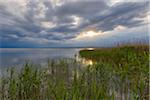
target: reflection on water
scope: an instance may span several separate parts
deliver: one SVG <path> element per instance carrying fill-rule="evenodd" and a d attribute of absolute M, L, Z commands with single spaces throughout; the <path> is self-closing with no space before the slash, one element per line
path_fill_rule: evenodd
<path fill-rule="evenodd" d="M 82 59 L 82 63 L 85 65 L 93 65 L 93 61 L 89 59 Z"/>
<path fill-rule="evenodd" d="M 40 49 L 26 48 L 27 49 L 23 48 L 10 48 L 12 49 L 5 48 L 1 48 L 0 51 L 0 68 L 15 67 L 19 67 L 26 63 L 27 61 L 31 61 L 36 64 L 41 64 L 39 65 L 43 66 L 47 64 L 47 60 L 50 59 L 55 59 L 64 58 L 71 59 L 75 59 L 85 65 L 93 65 L 93 61 L 92 60 L 88 60 L 86 59 L 80 58 L 78 52 L 82 49 L 76 48 L 44 48 Z M 92 50 L 95 48 L 83 48 L 88 50 Z"/>
<path fill-rule="evenodd" d="M 82 58 L 79 56 L 77 56 L 76 59 L 76 61 L 78 61 L 82 63 L 82 64 L 87 66 L 88 65 L 93 65 L 94 62 L 92 61 L 94 60 Z M 85 50 L 90 50 L 91 51 L 95 49 L 96 48 L 85 48 Z"/>
<path fill-rule="evenodd" d="M 76 57 L 76 61 L 83 63 L 82 64 L 87 66 L 88 65 L 93 65 L 94 62 L 90 59 L 80 58 L 82 57 L 78 56 Z"/>
<path fill-rule="evenodd" d="M 96 48 L 85 48 L 88 50 L 94 50 Z"/>
<path fill-rule="evenodd" d="M 61 48 L 57 48 L 53 49 L 55 48 L 48 49 L 50 48 L 46 49 L 45 48 L 39 49 L 34 49 L 30 48 L 26 49 L 20 48 L 7 49 L 3 48 L 4 49 L 0 49 L 0 68 L 16 66 L 21 66 L 23 64 L 27 61 L 32 61 L 33 63 L 37 63 L 41 65 L 42 65 L 46 64 L 48 59 L 54 59 L 63 58 L 67 58 L 71 59 L 74 58 L 75 55 L 78 55 L 78 51 L 81 49 L 75 48 L 67 48 L 69 49 Z"/>

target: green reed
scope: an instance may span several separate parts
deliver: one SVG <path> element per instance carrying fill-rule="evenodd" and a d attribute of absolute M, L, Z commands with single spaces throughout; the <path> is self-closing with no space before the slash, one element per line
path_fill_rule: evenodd
<path fill-rule="evenodd" d="M 119 48 L 116 48 L 104 50 L 86 51 L 81 51 L 81 56 L 92 60 L 96 62 L 92 65 L 89 65 L 82 67 L 81 62 L 77 62 L 76 60 L 63 59 L 57 60 L 48 60 L 47 66 L 44 67 L 40 67 L 31 63 L 26 63 L 22 69 L 18 71 L 18 70 L 14 68 L 9 69 L 4 73 L 7 75 L 2 76 L 0 80 L 0 100 L 117 100 L 115 99 L 123 100 L 121 99 L 130 100 L 148 100 L 149 98 L 149 59 L 148 61 L 149 55 L 149 51 L 144 47 L 140 48 L 136 47 L 123 47 Z"/>

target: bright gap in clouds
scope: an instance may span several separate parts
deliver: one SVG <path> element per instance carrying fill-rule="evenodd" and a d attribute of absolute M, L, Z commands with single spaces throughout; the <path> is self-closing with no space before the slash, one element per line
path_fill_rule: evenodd
<path fill-rule="evenodd" d="M 101 34 L 103 33 L 100 31 L 88 30 L 90 31 L 85 31 L 80 33 L 76 38 L 77 39 L 88 38 L 92 38 Z"/>
<path fill-rule="evenodd" d="M 53 28 L 57 25 L 55 23 L 51 22 L 41 22 L 41 27 L 46 28 Z"/>
<path fill-rule="evenodd" d="M 80 23 L 81 22 L 81 18 L 77 16 L 72 16 L 72 17 L 74 21 L 72 24 L 76 26 L 78 26 Z"/>

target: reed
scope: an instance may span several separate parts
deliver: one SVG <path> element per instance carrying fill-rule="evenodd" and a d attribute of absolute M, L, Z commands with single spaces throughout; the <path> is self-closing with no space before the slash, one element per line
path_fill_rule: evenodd
<path fill-rule="evenodd" d="M 96 62 L 92 65 L 87 65 L 86 67 L 82 68 L 80 63 L 75 60 L 62 59 L 58 60 L 48 60 L 47 66 L 43 67 L 40 67 L 28 62 L 24 66 L 20 71 L 14 68 L 8 69 L 5 74 L 0 80 L 0 100 L 118 100 L 116 99 L 123 100 L 149 100 L 149 52 L 146 47 L 141 48 L 137 47 L 120 47 L 118 48 L 113 48 L 102 50 L 104 49 L 98 49 L 91 51 L 84 50 L 80 51 L 81 56 L 87 59 L 91 59 Z"/>

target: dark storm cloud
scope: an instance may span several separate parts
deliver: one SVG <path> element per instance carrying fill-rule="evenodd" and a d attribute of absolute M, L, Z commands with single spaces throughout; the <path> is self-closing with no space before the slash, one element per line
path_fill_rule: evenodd
<path fill-rule="evenodd" d="M 77 15 L 81 17 L 91 18 L 92 17 L 99 13 L 108 8 L 108 5 L 103 1 L 98 0 L 96 1 L 92 0 L 94 1 L 83 1 L 73 2 L 69 2 L 61 6 L 56 9 L 56 14 L 60 16 L 76 15 Z"/>
<path fill-rule="evenodd" d="M 115 28 L 116 26 L 121 25 L 128 27 L 134 27 L 141 24 L 143 22 L 142 17 L 143 19 L 146 15 L 146 12 L 148 12 L 148 2 L 144 2 L 136 3 L 129 2 L 127 3 L 122 3 L 115 6 L 111 7 L 106 11 L 109 13 L 102 15 L 100 15 L 96 17 L 89 21 L 91 22 L 87 23 L 92 26 L 94 26 L 99 29 L 105 31 L 111 30 Z M 136 18 L 141 18 L 141 20 L 136 20 Z"/>
<path fill-rule="evenodd" d="M 104 31 L 108 31 L 112 30 L 119 25 L 121 25 L 127 27 L 134 27 L 140 25 L 144 22 L 143 18 L 146 17 L 146 13 L 148 12 L 148 2 L 126 2 L 128 3 L 123 2 L 110 6 L 107 2 L 103 0 L 84 1 L 78 0 L 80 1 L 75 1 L 63 2 L 65 3 L 59 6 L 54 6 L 54 2 L 53 4 L 50 0 L 39 0 L 33 1 L 35 0 L 28 0 L 30 1 L 26 3 L 24 12 L 21 12 L 22 8 L 18 9 L 16 10 L 18 11 L 12 11 L 10 10 L 16 8 L 16 6 L 11 5 L 10 6 L 8 1 L 8 3 L 0 4 L 0 36 L 4 39 L 8 39 L 4 41 L 6 41 L 10 39 L 12 42 L 12 40 L 16 42 L 21 40 L 27 40 L 23 38 L 25 38 L 30 37 L 30 41 L 32 37 L 35 40 L 43 38 L 43 41 L 48 41 L 45 43 L 52 43 L 52 41 L 54 41 L 69 40 L 74 38 L 83 30 L 91 27 L 98 30 Z M 81 20 L 76 24 L 74 24 L 76 20 L 75 21 L 75 17 L 79 18 Z M 42 23 L 44 22 L 45 26 Z M 26 42 L 30 42 L 28 41 L 23 41 Z M 52 27 L 50 26 L 55 25 Z M 52 24 L 47 24 L 50 23 Z"/>

